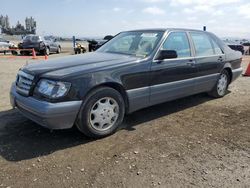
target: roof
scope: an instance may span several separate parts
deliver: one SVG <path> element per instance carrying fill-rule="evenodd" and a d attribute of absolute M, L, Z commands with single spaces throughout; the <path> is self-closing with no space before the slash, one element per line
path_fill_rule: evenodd
<path fill-rule="evenodd" d="M 151 31 L 159 32 L 174 31 L 192 31 L 205 32 L 202 30 L 193 29 L 179 28 L 150 28 L 148 29 L 142 29 L 130 30 L 130 32 L 140 32 L 138 31 L 142 32 Z"/>

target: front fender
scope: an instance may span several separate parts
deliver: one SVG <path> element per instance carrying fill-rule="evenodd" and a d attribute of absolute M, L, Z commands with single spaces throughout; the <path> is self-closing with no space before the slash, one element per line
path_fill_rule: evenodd
<path fill-rule="evenodd" d="M 121 89 L 123 89 L 122 83 L 120 78 L 119 77 L 115 77 L 107 74 L 101 73 L 103 72 L 100 72 L 96 73 L 91 73 L 82 77 L 72 80 L 73 86 L 77 92 L 78 98 L 82 100 L 84 100 L 86 96 L 91 90 L 96 88 L 96 87 L 104 85 L 118 87 Z"/>

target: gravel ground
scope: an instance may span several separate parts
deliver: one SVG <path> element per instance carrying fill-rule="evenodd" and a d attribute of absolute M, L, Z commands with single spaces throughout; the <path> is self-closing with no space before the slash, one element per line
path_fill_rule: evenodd
<path fill-rule="evenodd" d="M 228 95 L 220 99 L 213 99 L 204 94 L 197 95 L 166 103 L 138 111 L 126 117 L 122 127 L 115 135 L 99 140 L 92 140 L 85 137 L 75 129 L 57 131 L 53 131 L 43 128 L 22 116 L 17 110 L 12 110 L 9 104 L 9 98 L 8 94 L 11 82 L 15 79 L 16 72 L 27 62 L 23 59 L 6 59 L 0 58 L 0 156 L 0 187 L 122 187 L 250 187 L 250 77 L 241 77 L 230 86 Z M 250 57 L 244 57 L 243 66 L 245 70 L 250 60 Z M 56 57 L 59 55 L 52 55 L 48 58 Z"/>

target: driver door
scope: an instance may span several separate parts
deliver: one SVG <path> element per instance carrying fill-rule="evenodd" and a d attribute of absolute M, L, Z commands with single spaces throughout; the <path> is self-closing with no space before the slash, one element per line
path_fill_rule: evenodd
<path fill-rule="evenodd" d="M 177 54 L 177 58 L 160 60 L 153 60 L 151 67 L 152 75 L 150 85 L 150 104 L 152 105 L 172 100 L 189 95 L 194 94 L 195 90 L 195 84 L 194 77 L 197 77 L 198 71 L 196 65 L 195 60 L 192 53 L 188 37 L 186 32 L 179 31 L 181 32 L 172 32 L 170 33 L 160 49 L 161 50 L 174 50 Z"/>

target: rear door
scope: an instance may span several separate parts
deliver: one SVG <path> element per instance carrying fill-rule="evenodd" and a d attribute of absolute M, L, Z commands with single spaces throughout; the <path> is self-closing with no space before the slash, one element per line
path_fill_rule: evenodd
<path fill-rule="evenodd" d="M 171 32 L 160 48 L 160 50 L 173 50 L 177 52 L 177 58 L 171 59 L 167 59 L 159 61 L 157 60 L 152 62 L 151 68 L 152 78 L 150 85 L 150 101 L 151 105 L 167 101 L 186 96 L 190 95 L 194 93 L 194 89 L 195 83 L 193 79 L 197 75 L 197 70 L 193 55 L 191 49 L 188 37 L 186 32 L 182 31 L 177 31 L 175 32 Z"/>
<path fill-rule="evenodd" d="M 52 38 L 51 39 L 51 45 L 53 48 L 53 52 L 57 52 L 58 48 L 58 46 L 56 42 L 56 39 Z"/>
<path fill-rule="evenodd" d="M 195 54 L 195 60 L 198 71 L 195 88 L 196 93 L 210 91 L 214 86 L 215 85 L 219 75 L 221 69 L 224 64 L 225 59 L 225 55 L 221 49 L 218 45 L 208 33 L 204 32 L 190 32 L 190 37 L 192 40 L 192 42 Z"/>
<path fill-rule="evenodd" d="M 51 38 L 44 37 L 46 38 L 42 39 L 46 41 L 44 42 L 49 46 L 50 50 L 50 52 L 55 52 L 56 50 L 54 44 L 53 46 L 53 42 Z"/>

